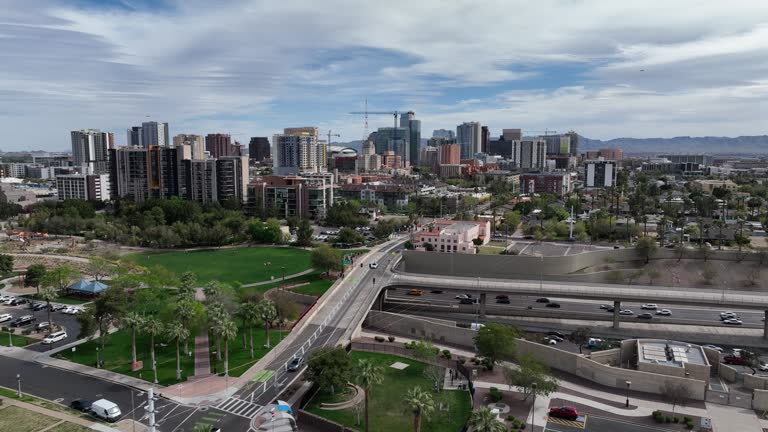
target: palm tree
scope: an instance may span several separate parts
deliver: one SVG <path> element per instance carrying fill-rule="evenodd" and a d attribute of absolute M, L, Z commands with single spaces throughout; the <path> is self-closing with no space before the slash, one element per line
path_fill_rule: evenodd
<path fill-rule="evenodd" d="M 214 301 L 218 297 L 221 292 L 222 288 L 218 281 L 211 281 L 203 288 L 203 292 L 205 296 L 207 301 Z"/>
<path fill-rule="evenodd" d="M 250 303 L 241 303 L 238 307 L 236 312 L 236 316 L 241 319 L 243 330 L 247 329 L 248 311 Z M 244 330 L 242 336 L 242 349 L 246 351 L 247 345 L 247 335 Z"/>
<path fill-rule="evenodd" d="M 219 327 L 216 325 L 220 322 L 228 318 L 228 313 L 224 309 L 222 305 L 218 303 L 213 303 L 208 306 L 208 324 L 210 332 L 216 339 L 216 346 L 217 360 L 222 361 L 221 348 L 221 336 L 218 332 Z"/>
<path fill-rule="evenodd" d="M 150 359 L 153 372 L 154 372 L 155 378 L 154 382 L 158 384 L 157 377 L 155 357 L 155 336 L 162 334 L 164 326 L 162 322 L 158 319 L 154 317 L 150 317 L 144 321 L 144 332 L 150 336 Z"/>
<path fill-rule="evenodd" d="M 179 381 L 181 380 L 180 358 L 180 349 L 179 351 L 180 340 L 188 338 L 189 334 L 189 330 L 179 321 L 176 321 L 166 327 L 166 334 L 169 339 L 175 341 L 176 351 L 176 380 Z"/>
<path fill-rule="evenodd" d="M 422 390 L 420 386 L 415 386 L 407 391 L 403 402 L 406 407 L 406 409 L 412 413 L 414 417 L 414 428 L 415 432 L 420 432 L 422 418 L 428 418 L 435 410 L 434 401 L 430 393 Z"/>
<path fill-rule="evenodd" d="M 48 327 L 48 331 L 49 335 L 53 330 L 53 327 L 51 305 L 51 301 L 58 298 L 58 294 L 55 289 L 51 287 L 46 287 L 40 294 L 40 298 L 45 301 L 47 305 L 48 323 L 49 323 Z"/>
<path fill-rule="evenodd" d="M 488 407 L 483 407 L 471 413 L 471 415 L 468 424 L 474 432 L 506 432 L 507 430 L 505 425 L 497 419 L 497 415 L 493 413 Z"/>
<path fill-rule="evenodd" d="M 258 304 L 254 303 L 246 303 L 245 305 L 247 306 L 244 311 L 245 315 L 244 314 L 245 322 L 248 327 L 250 356 L 252 358 L 254 358 L 253 327 L 259 316 L 259 309 Z"/>
<path fill-rule="evenodd" d="M 270 345 L 270 335 L 269 330 L 271 322 L 277 318 L 277 311 L 274 302 L 264 297 L 258 304 L 258 317 L 264 322 L 266 335 L 266 345 L 269 349 Z"/>
<path fill-rule="evenodd" d="M 182 274 L 180 278 L 179 291 L 180 295 L 184 297 L 194 297 L 196 281 L 196 277 L 195 273 L 187 271 Z"/>
<path fill-rule="evenodd" d="M 237 327 L 234 321 L 226 317 L 225 319 L 221 320 L 216 323 L 217 328 L 217 332 L 224 341 L 224 362 L 225 376 L 228 376 L 228 342 L 234 339 L 237 335 Z"/>
<path fill-rule="evenodd" d="M 175 315 L 179 322 L 183 324 L 185 328 L 190 329 L 192 328 L 194 320 L 197 314 L 195 300 L 188 298 L 180 300 L 176 305 L 175 310 Z M 189 352 L 189 333 L 184 339 L 184 351 L 185 353 Z"/>
<path fill-rule="evenodd" d="M 368 432 L 369 428 L 369 399 L 370 391 L 373 385 L 381 383 L 383 380 L 383 367 L 376 365 L 367 360 L 361 359 L 358 361 L 356 377 L 357 381 L 364 389 L 365 421 L 365 432 Z"/>
<path fill-rule="evenodd" d="M 131 330 L 132 352 L 132 363 L 136 363 L 137 359 L 136 348 L 136 332 L 144 326 L 145 322 L 144 317 L 136 312 L 130 312 L 121 319 L 122 326 Z"/>

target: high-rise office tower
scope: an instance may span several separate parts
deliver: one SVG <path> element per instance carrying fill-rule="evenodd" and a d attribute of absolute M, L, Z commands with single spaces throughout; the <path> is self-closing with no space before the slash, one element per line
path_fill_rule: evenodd
<path fill-rule="evenodd" d="M 527 139 L 519 141 L 512 141 L 512 158 L 517 168 L 522 169 L 529 169 L 533 170 L 545 168 L 546 154 L 546 142 L 542 139 Z"/>
<path fill-rule="evenodd" d="M 249 158 L 254 161 L 261 162 L 266 159 L 271 159 L 271 154 L 270 143 L 267 137 L 251 137 L 249 144 Z"/>
<path fill-rule="evenodd" d="M 111 133 L 105 133 L 95 129 L 87 129 L 71 132 L 71 139 L 73 159 L 74 165 L 82 168 L 85 174 L 100 174 L 108 172 L 109 158 L 108 151 L 110 142 L 113 142 L 114 138 Z"/>
<path fill-rule="evenodd" d="M 509 129 L 502 129 L 502 137 L 504 141 L 518 141 L 522 140 L 522 130 L 518 128 L 513 128 Z"/>
<path fill-rule="evenodd" d="M 488 152 L 488 147 L 490 139 L 490 134 L 488 126 L 482 126 L 481 129 L 481 152 L 487 154 Z"/>
<path fill-rule="evenodd" d="M 410 131 L 408 128 L 400 127 L 395 128 L 391 127 L 382 127 L 372 134 L 375 144 L 377 154 L 382 155 L 391 150 L 396 155 L 403 157 L 409 147 L 410 139 Z"/>
<path fill-rule="evenodd" d="M 133 126 L 127 130 L 127 146 L 134 146 L 143 147 L 142 140 L 142 128 L 139 126 Z"/>
<path fill-rule="evenodd" d="M 191 150 L 191 159 L 205 159 L 205 151 L 204 140 L 201 135 L 187 134 L 180 134 L 173 137 L 173 143 L 174 147 L 185 145 L 190 146 Z"/>
<path fill-rule="evenodd" d="M 169 130 L 168 123 L 160 123 L 152 121 L 148 122 L 143 122 L 141 128 L 141 145 L 146 148 L 152 146 L 159 146 L 164 147 L 170 145 Z"/>
<path fill-rule="evenodd" d="M 454 131 L 445 129 L 436 129 L 435 131 L 434 129 L 432 136 L 433 138 L 437 138 L 454 139 L 455 135 Z"/>
<path fill-rule="evenodd" d="M 461 159 L 469 159 L 473 158 L 475 154 L 481 152 L 481 135 L 482 131 L 480 122 L 466 122 L 457 126 L 457 141 L 461 148 Z"/>
<path fill-rule="evenodd" d="M 231 136 L 228 134 L 215 133 L 217 134 L 208 134 L 205 139 L 205 143 L 206 149 L 212 158 L 217 158 L 236 155 L 235 147 L 231 144 Z"/>
<path fill-rule="evenodd" d="M 558 135 L 545 135 L 540 138 L 545 140 L 547 144 L 547 154 L 552 155 L 570 155 L 571 137 L 566 134 Z"/>
<path fill-rule="evenodd" d="M 408 148 L 402 153 L 403 158 L 413 166 L 418 165 L 419 153 L 421 137 L 421 121 L 415 119 L 415 114 L 412 110 L 401 117 L 400 122 L 400 126 L 408 130 Z"/>
<path fill-rule="evenodd" d="M 317 133 L 317 128 L 285 128 L 283 134 L 274 135 L 273 139 L 274 151 L 273 160 L 274 174 L 279 175 L 284 175 L 311 172 L 325 172 L 327 168 L 327 142 L 318 140 Z"/>
<path fill-rule="evenodd" d="M 579 142 L 579 136 L 576 132 L 572 131 L 568 131 L 565 135 L 569 137 L 570 141 L 570 155 L 574 156 L 578 156 Z"/>

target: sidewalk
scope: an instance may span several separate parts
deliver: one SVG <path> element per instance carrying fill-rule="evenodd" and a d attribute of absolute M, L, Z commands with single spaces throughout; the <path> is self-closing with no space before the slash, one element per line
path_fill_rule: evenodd
<path fill-rule="evenodd" d="M 304 271 L 295 274 L 287 275 L 283 278 L 272 280 L 268 280 L 260 282 L 245 284 L 242 285 L 242 287 L 251 287 L 265 285 L 285 281 L 303 276 L 311 273 L 315 271 L 315 269 L 311 268 Z"/>
<path fill-rule="evenodd" d="M 61 421 L 49 427 L 42 429 L 46 430 L 54 428 L 58 425 L 62 425 L 65 421 L 94 430 L 105 432 L 120 432 L 120 430 L 73 415 L 63 412 L 52 410 L 36 405 L 9 398 L 0 398 L 2 401 L 2 408 L 0 408 L 0 416 L 2 416 L 2 410 L 10 406 L 14 406 L 36 413 L 60 420 Z"/>

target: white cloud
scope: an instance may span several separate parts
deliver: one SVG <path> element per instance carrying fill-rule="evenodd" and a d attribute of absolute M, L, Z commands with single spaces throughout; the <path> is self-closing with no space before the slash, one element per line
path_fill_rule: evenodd
<path fill-rule="evenodd" d="M 473 118 L 497 128 L 518 126 L 531 129 L 572 128 L 593 137 L 766 133 L 757 113 L 766 112 L 765 84 L 768 79 L 768 1 L 701 2 L 697 0 L 620 2 L 614 0 L 444 1 L 439 0 L 374 2 L 322 1 L 177 0 L 167 9 L 152 11 L 135 6 L 119 9 L 86 9 L 51 0 L 38 1 L 6 0 L 0 15 L 0 95 L 8 106 L 0 110 L 0 126 L 11 131 L 0 148 L 68 148 L 68 130 L 87 126 L 115 130 L 121 143 L 126 128 L 148 116 L 171 123 L 173 132 L 241 131 L 245 134 L 267 135 L 289 124 L 318 124 L 340 130 L 347 140 L 361 136 L 360 120 L 345 113 L 370 95 L 373 107 L 414 109 L 424 122 L 423 134 Z M 496 97 L 472 95 L 473 88 L 501 89 Z M 578 76 L 559 74 L 557 69 L 568 66 L 585 71 Z M 389 125 L 389 118 L 372 119 L 371 125 Z"/>

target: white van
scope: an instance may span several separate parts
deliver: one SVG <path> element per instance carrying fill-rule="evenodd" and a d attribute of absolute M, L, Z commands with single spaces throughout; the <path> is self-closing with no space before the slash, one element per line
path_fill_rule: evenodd
<path fill-rule="evenodd" d="M 97 417 L 103 420 L 110 422 L 115 422 L 119 419 L 122 414 L 118 406 L 114 403 L 108 400 L 104 399 L 100 399 L 92 403 L 91 408 L 92 413 Z"/>
<path fill-rule="evenodd" d="M 50 334 L 45 337 L 42 341 L 43 344 L 51 344 L 66 339 L 68 336 L 66 332 L 67 331 L 58 331 Z"/>

